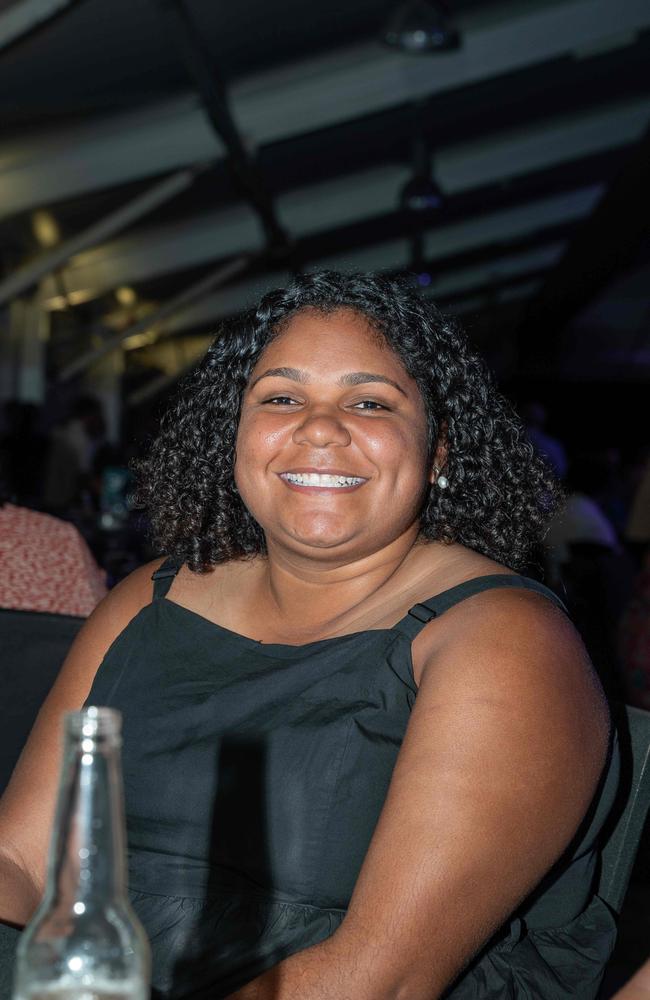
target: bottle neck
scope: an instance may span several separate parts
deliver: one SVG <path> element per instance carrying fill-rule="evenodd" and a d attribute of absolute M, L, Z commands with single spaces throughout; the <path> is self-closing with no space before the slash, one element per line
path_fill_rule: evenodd
<path fill-rule="evenodd" d="M 125 865 L 125 845 L 119 741 L 114 735 L 95 735 L 91 738 L 67 732 L 65 740 L 64 758 L 56 817 L 51 846 L 47 894 L 59 904 L 81 914 L 91 906 L 99 906 L 124 896 L 126 888 Z"/>

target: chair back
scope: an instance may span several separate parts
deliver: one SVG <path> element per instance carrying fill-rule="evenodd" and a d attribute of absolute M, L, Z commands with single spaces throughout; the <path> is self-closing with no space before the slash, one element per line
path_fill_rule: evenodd
<path fill-rule="evenodd" d="M 603 830 L 602 837 L 601 867 L 598 893 L 616 913 L 620 913 L 648 816 L 650 801 L 650 712 L 629 706 L 619 706 L 613 710 L 614 721 L 618 729 L 621 753 L 621 784 L 613 810 Z"/>
<path fill-rule="evenodd" d="M 70 646 L 85 619 L 71 616 L 0 608 L 0 682 L 2 693 L 1 699 L 0 752 L 0 794 L 4 791 L 19 755 L 26 741 L 37 714 L 57 675 Z"/>
<path fill-rule="evenodd" d="M 0 923 L 0 1000 L 10 1000 L 12 994 L 13 976 L 15 960 L 15 954 L 20 934 L 18 930 L 8 925 Z"/>

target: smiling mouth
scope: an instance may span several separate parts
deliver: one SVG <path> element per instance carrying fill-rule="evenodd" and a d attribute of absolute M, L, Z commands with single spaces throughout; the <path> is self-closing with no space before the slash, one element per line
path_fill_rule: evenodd
<path fill-rule="evenodd" d="M 284 481 L 292 485 L 305 487 L 333 489 L 338 489 L 355 487 L 361 485 L 367 481 L 365 478 L 335 474 L 315 473 L 311 472 L 307 473 L 294 473 L 286 472 L 280 474 L 280 478 Z"/>

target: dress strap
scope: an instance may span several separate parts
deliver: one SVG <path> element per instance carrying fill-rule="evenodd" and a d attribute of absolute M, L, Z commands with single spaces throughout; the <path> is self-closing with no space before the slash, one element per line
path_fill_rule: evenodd
<path fill-rule="evenodd" d="M 413 639 L 427 623 L 462 601 L 478 593 L 492 589 L 511 588 L 531 590 L 541 594 L 567 613 L 567 608 L 553 591 L 533 579 L 518 575 L 494 574 L 478 577 L 464 582 L 412 607 L 407 614 L 394 628 Z"/>
<path fill-rule="evenodd" d="M 153 573 L 151 578 L 153 582 L 153 600 L 159 600 L 165 597 L 169 590 L 180 568 L 178 562 L 172 557 L 167 557 L 158 569 Z"/>

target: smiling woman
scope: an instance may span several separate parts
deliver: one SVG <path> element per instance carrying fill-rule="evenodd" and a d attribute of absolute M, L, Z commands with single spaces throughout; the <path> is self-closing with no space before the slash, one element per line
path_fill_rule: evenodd
<path fill-rule="evenodd" d="M 559 502 L 556 482 L 534 453 L 510 405 L 498 394 L 484 365 L 457 326 L 405 283 L 367 275 L 342 275 L 326 272 L 299 278 L 292 287 L 267 294 L 257 308 L 221 331 L 199 369 L 189 377 L 164 423 L 162 432 L 141 470 L 141 501 L 151 512 L 153 528 L 161 549 L 198 571 L 227 560 L 265 552 L 266 536 L 242 499 L 234 480 L 235 444 L 243 401 L 260 387 L 248 382 L 262 377 L 261 354 L 268 384 L 261 388 L 279 397 L 267 406 L 296 406 L 293 395 L 305 383 L 275 365 L 269 351 L 278 356 L 273 343 L 291 326 L 295 342 L 318 350 L 319 359 L 346 344 L 372 344 L 393 375 L 391 401 L 402 395 L 395 386 L 407 382 L 426 418 L 428 456 L 433 467 L 439 442 L 445 447 L 437 467 L 444 470 L 449 489 L 426 490 L 428 471 L 422 470 L 417 494 L 424 502 L 419 512 L 420 535 L 427 539 L 461 543 L 513 568 L 523 568 Z M 349 371 L 349 389 L 357 388 L 357 410 L 391 409 L 376 394 L 379 388 L 391 389 L 386 372 L 374 373 L 373 381 L 354 385 L 365 372 Z M 326 346 L 322 330 L 340 333 L 331 349 Z"/>
<path fill-rule="evenodd" d="M 372 276 L 327 273 L 298 278 L 221 332 L 198 369 L 182 386 L 148 458 L 140 465 L 140 492 L 165 558 L 140 569 L 111 592 L 80 635 L 39 718 L 0 812 L 0 865 L 0 919 L 25 920 L 42 884 L 56 777 L 59 712 L 86 702 L 119 708 L 124 718 L 124 767 L 132 902 L 152 941 L 154 996 L 262 1000 L 414 1000 L 595 999 L 615 935 L 612 916 L 594 891 L 599 835 L 615 794 L 618 754 L 599 684 L 557 597 L 541 585 L 518 574 L 559 500 L 555 482 L 528 445 L 519 422 L 456 327 L 406 285 Z"/>
<path fill-rule="evenodd" d="M 348 308 L 324 315 L 311 308 L 295 315 L 265 349 L 243 396 L 236 446 L 235 481 L 242 501 L 263 530 L 267 551 L 283 546 L 309 559 L 311 546 L 328 549 L 332 560 L 359 558 L 399 538 L 406 530 L 415 538 L 419 532 L 419 517 L 427 485 L 430 481 L 426 411 L 415 380 L 408 375 L 396 355 L 377 336 L 366 320 Z"/>

